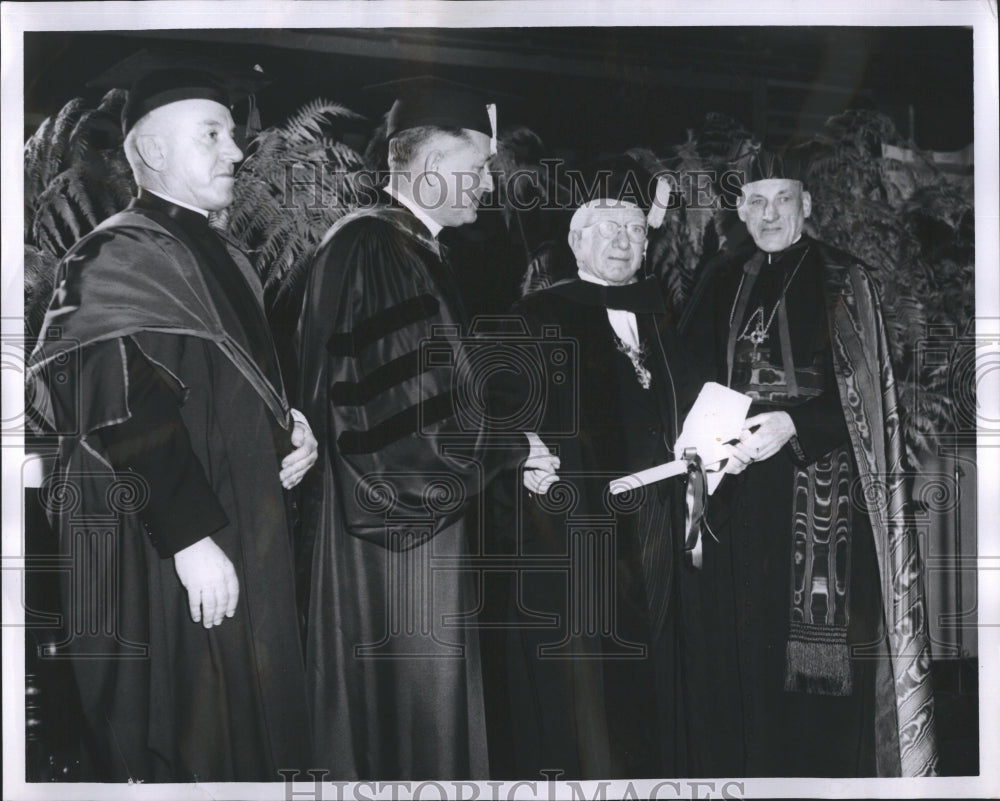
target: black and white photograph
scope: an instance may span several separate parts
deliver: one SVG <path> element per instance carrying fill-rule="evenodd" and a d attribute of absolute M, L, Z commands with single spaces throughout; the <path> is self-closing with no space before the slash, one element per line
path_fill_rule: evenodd
<path fill-rule="evenodd" d="M 548 0 L 4 2 L 2 13 L 3 523 L 3 799 L 580 799 L 990 797 L 1000 793 L 1000 582 L 1000 198 L 997 0 L 685 4 Z"/>

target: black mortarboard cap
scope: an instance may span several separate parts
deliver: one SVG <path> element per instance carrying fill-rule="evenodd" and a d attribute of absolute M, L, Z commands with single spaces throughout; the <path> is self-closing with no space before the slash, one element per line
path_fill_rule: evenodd
<path fill-rule="evenodd" d="M 145 115 L 156 108 L 181 100 L 192 99 L 206 99 L 213 100 L 229 108 L 244 98 L 252 96 L 270 81 L 260 69 L 241 69 L 203 56 L 151 50 L 142 50 L 113 66 L 96 78 L 88 82 L 88 86 L 104 89 L 119 88 L 128 90 L 128 98 L 122 110 L 122 129 L 124 135 Z"/>
<path fill-rule="evenodd" d="M 387 117 L 387 139 L 406 129 L 424 126 L 444 128 L 462 128 L 481 132 L 494 139 L 496 135 L 496 93 L 430 75 L 424 75 L 369 86 L 365 89 L 391 96 L 394 101 Z"/>

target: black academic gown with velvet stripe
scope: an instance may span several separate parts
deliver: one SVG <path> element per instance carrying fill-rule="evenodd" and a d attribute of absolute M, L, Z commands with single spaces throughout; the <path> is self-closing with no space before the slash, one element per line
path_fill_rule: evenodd
<path fill-rule="evenodd" d="M 303 766 L 309 735 L 285 499 L 278 477 L 280 457 L 290 449 L 288 409 L 274 366 L 255 277 L 248 262 L 187 211 L 156 201 L 145 201 L 106 222 L 69 251 L 61 266 L 43 337 L 30 365 L 39 413 L 62 432 L 59 469 L 49 487 L 50 513 L 57 519 L 63 550 L 76 566 L 65 582 L 64 609 L 72 625 L 62 652 L 72 659 L 84 708 L 109 781 L 278 781 L 278 769 Z M 240 592 L 235 617 L 208 631 L 191 620 L 186 595 L 169 555 L 188 534 L 162 528 L 185 517 L 147 513 L 147 497 L 163 490 L 170 498 L 159 506 L 183 505 L 208 492 L 222 513 L 213 519 L 211 536 L 235 566 Z M 135 473 L 127 455 L 108 456 L 105 440 L 127 445 L 121 452 L 154 451 L 173 439 L 172 465 L 195 459 L 200 473 L 198 481 L 170 483 L 169 468 Z M 130 391 L 136 359 L 156 373 L 154 394 L 173 393 L 173 410 L 168 399 L 142 411 L 130 404 L 140 398 Z M 133 417 L 150 421 L 145 437 L 136 429 L 118 440 L 108 432 L 134 423 Z M 65 362 L 79 366 L 61 374 L 59 368 Z"/>
<path fill-rule="evenodd" d="M 456 284 L 436 242 L 411 212 L 392 202 L 340 220 L 319 249 L 307 289 L 299 340 L 303 408 L 321 444 L 320 470 L 306 480 L 303 496 L 303 532 L 313 558 L 307 630 L 307 666 L 316 740 L 313 763 L 336 779 L 375 779 L 488 778 L 480 652 L 473 616 L 478 604 L 473 572 L 461 569 L 462 558 L 478 547 L 480 491 L 493 473 L 527 455 L 526 443 L 510 450 L 489 448 L 474 415 L 465 414 L 455 392 L 465 319 Z"/>
<path fill-rule="evenodd" d="M 521 490 L 514 527 L 520 557 L 527 567 L 518 573 L 507 646 L 509 693 L 518 778 L 537 778 L 543 769 L 562 770 L 564 780 L 684 775 L 674 576 L 683 554 L 683 477 L 648 486 L 633 496 L 607 497 L 608 480 L 671 460 L 678 427 L 691 400 L 685 360 L 675 340 L 673 320 L 653 279 L 627 288 L 608 288 L 573 278 L 527 296 L 513 307 L 543 344 L 545 327 L 558 326 L 559 339 L 573 344 L 571 363 L 549 360 L 543 387 L 544 413 L 538 434 L 560 456 L 559 480 L 544 497 Z M 618 350 L 607 307 L 634 309 L 652 381 L 648 390 L 641 387 L 631 361 Z M 521 408 L 523 383 L 502 388 L 512 409 Z M 571 636 L 575 627 L 596 630 L 589 636 Z M 599 626 L 586 615 L 606 616 Z M 624 289 L 632 295 L 624 299 L 613 294 Z"/>

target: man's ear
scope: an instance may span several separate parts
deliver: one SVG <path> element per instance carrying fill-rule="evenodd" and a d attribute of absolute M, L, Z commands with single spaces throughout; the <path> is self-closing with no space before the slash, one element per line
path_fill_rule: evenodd
<path fill-rule="evenodd" d="M 811 213 L 811 196 L 808 191 L 802 190 L 802 202 L 803 214 L 804 218 L 810 217 Z"/>
<path fill-rule="evenodd" d="M 582 231 L 573 229 L 571 229 L 568 234 L 568 243 L 574 255 L 578 257 L 582 238 Z"/>
<path fill-rule="evenodd" d="M 444 155 L 443 151 L 437 148 L 427 150 L 424 156 L 424 165 L 423 163 L 424 172 L 429 173 L 435 173 L 438 171 L 438 167 Z"/>
<path fill-rule="evenodd" d="M 161 138 L 157 135 L 153 134 L 143 134 L 136 137 L 135 145 L 136 149 L 145 166 L 154 171 L 158 172 L 162 170 L 166 162 L 166 155 Z"/>

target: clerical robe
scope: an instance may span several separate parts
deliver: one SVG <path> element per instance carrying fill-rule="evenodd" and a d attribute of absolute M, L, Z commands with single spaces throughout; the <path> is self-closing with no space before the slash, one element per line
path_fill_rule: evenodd
<path fill-rule="evenodd" d="M 65 639 L 58 652 L 71 660 L 106 781 L 281 781 L 280 769 L 303 767 L 309 736 L 285 496 L 278 477 L 281 457 L 291 450 L 289 413 L 263 316 L 257 279 L 244 255 L 209 229 L 204 216 L 154 197 L 142 196 L 130 208 L 105 222 L 68 252 L 60 266 L 56 289 L 30 369 L 32 400 L 40 417 L 61 433 L 58 467 L 42 490 L 43 501 L 58 525 L 62 551 L 71 568 L 64 572 Z M 234 617 L 208 630 L 191 620 L 187 595 L 169 556 L 204 536 L 210 536 L 235 566 L 240 593 Z"/>
<path fill-rule="evenodd" d="M 718 260 L 694 294 L 681 328 L 709 377 L 755 398 L 750 412 L 787 411 L 797 434 L 780 453 L 724 480 L 709 503 L 703 569 L 685 575 L 686 649 L 691 696 L 690 737 L 697 775 L 792 776 L 922 775 L 934 771 L 935 755 L 923 578 L 915 534 L 907 519 L 906 479 L 896 392 L 878 300 L 868 273 L 847 255 L 805 236 L 781 253 L 744 253 Z"/>

